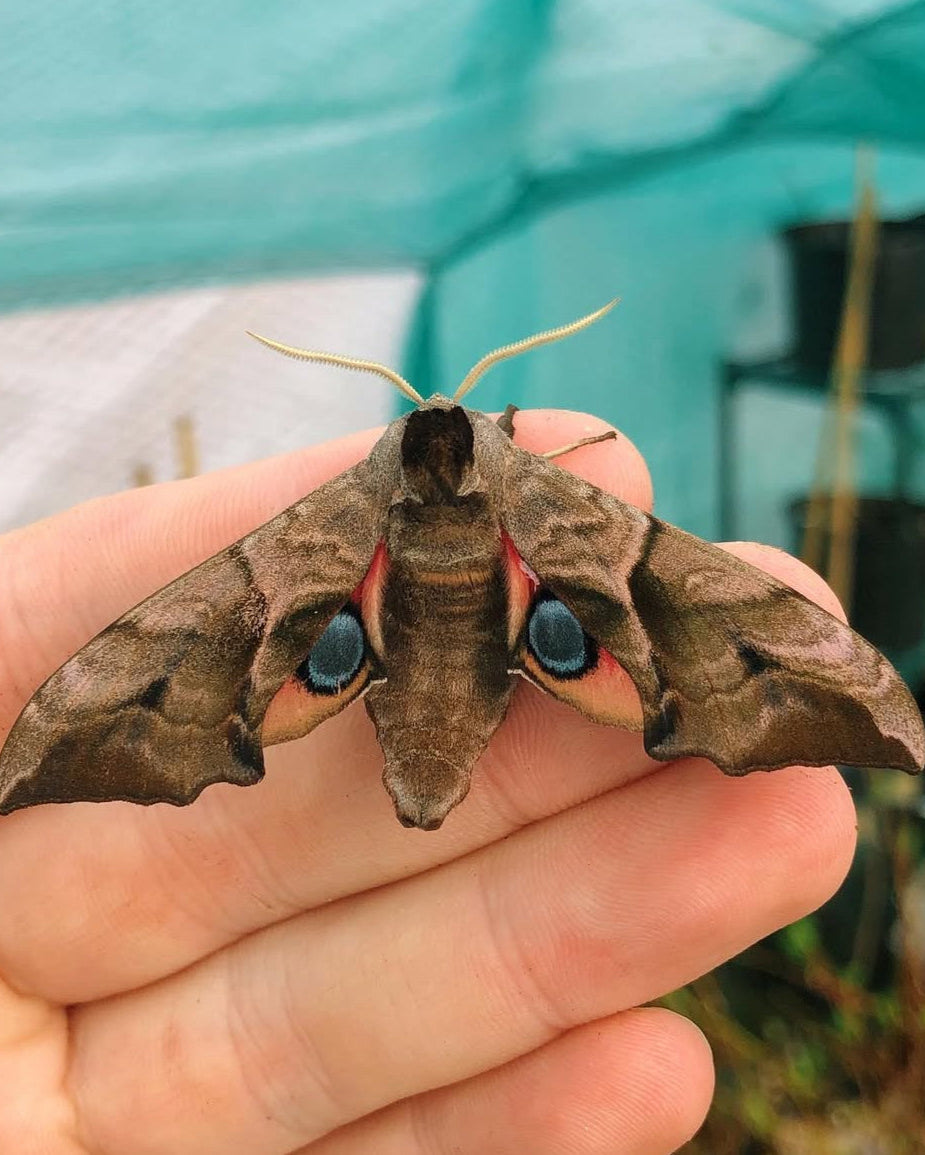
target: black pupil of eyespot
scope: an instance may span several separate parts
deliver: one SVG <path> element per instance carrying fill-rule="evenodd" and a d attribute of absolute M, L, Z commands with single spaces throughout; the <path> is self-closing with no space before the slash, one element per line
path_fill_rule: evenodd
<path fill-rule="evenodd" d="M 594 666 L 597 660 L 597 649 L 593 641 L 585 632 L 575 615 L 558 599 L 547 595 L 539 598 L 532 608 L 528 625 L 528 642 L 530 650 L 542 668 L 553 675 L 565 678 L 581 676 Z"/>
<path fill-rule="evenodd" d="M 310 690 L 320 693 L 337 693 L 352 681 L 362 666 L 365 655 L 366 644 L 363 628 L 355 613 L 347 608 L 338 612 L 330 622 L 306 658 L 297 669 L 296 674 Z"/>

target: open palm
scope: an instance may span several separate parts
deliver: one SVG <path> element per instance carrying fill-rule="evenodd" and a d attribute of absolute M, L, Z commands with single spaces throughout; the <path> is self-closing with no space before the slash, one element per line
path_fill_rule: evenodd
<path fill-rule="evenodd" d="M 664 1010 L 637 1007 L 686 982 L 824 900 L 841 881 L 853 850 L 854 816 L 848 793 L 835 771 L 795 769 L 730 781 L 701 759 L 661 765 L 646 757 L 639 736 L 599 726 L 525 685 L 475 773 L 471 795 L 437 833 L 403 830 L 379 781 L 381 757 L 363 707 L 354 705 L 303 740 L 269 752 L 266 780 L 251 789 L 213 786 L 190 808 L 79 804 L 35 808 L 0 820 L 0 1150 L 29 1155 L 420 1155 L 570 1152 L 647 1155 L 674 1150 L 696 1130 L 710 1100 L 712 1072 L 708 1048 L 694 1027 Z M 250 530 L 367 452 L 373 433 L 258 465 L 97 501 L 0 539 L 0 737 L 39 683 L 94 633 L 156 588 Z M 646 507 L 650 484 L 639 456 L 623 438 L 576 452 L 562 463 L 618 496 Z M 532 450 L 548 450 L 595 430 L 590 420 L 570 413 L 519 413 L 517 440 Z M 833 609 L 822 582 L 783 554 L 741 545 L 735 551 Z"/>

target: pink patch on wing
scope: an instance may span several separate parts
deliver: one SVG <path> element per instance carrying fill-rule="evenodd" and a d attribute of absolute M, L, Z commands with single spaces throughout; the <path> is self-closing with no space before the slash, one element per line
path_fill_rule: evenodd
<path fill-rule="evenodd" d="M 520 556 L 510 537 L 502 529 L 501 538 L 502 561 L 506 576 L 508 595 L 508 648 L 513 649 L 521 634 L 534 595 L 540 584 L 535 574 Z"/>
<path fill-rule="evenodd" d="M 365 661 L 353 681 L 336 694 L 318 694 L 309 690 L 303 682 L 294 675 L 287 680 L 273 698 L 264 717 L 261 729 L 262 745 L 267 746 L 296 739 L 305 735 L 326 719 L 338 713 L 366 687 L 369 676 L 369 663 Z"/>
<path fill-rule="evenodd" d="M 643 726 L 643 714 L 640 698 L 634 684 L 626 671 L 608 650 L 598 647 L 598 660 L 594 668 L 578 678 L 559 678 L 542 669 L 529 651 L 525 649 L 522 660 L 523 671 L 528 678 L 541 688 L 580 711 L 594 721 L 633 730 L 641 730 Z"/>
<path fill-rule="evenodd" d="M 371 564 L 363 580 L 354 590 L 350 600 L 359 607 L 362 620 L 372 650 L 381 661 L 384 657 L 381 622 L 382 604 L 386 579 L 389 567 L 388 552 L 384 541 L 380 541 L 376 548 Z"/>

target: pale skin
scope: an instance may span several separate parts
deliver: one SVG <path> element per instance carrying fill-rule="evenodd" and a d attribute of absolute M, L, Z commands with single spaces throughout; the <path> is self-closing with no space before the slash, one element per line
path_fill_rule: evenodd
<path fill-rule="evenodd" d="M 475 772 L 471 794 L 436 833 L 401 828 L 379 780 L 381 758 L 362 704 L 356 704 L 305 739 L 271 751 L 266 779 L 256 787 L 213 786 L 188 808 L 111 803 L 38 807 L 0 820 L 0 1150 L 29 1155 L 501 1155 L 658 1155 L 676 1150 L 696 1131 L 709 1105 L 713 1079 L 709 1048 L 694 1026 L 661 1009 L 635 1009 L 710 969 L 765 934 L 820 905 L 840 884 L 854 851 L 855 818 L 848 792 L 834 770 L 794 768 L 733 781 L 700 759 L 662 765 L 647 758 L 638 735 L 596 725 L 525 684 Z M 169 580 L 250 530 L 367 452 L 376 435 L 371 433 L 244 468 L 102 499 L 0 539 L 0 737 L 43 678 L 99 629 Z M 627 438 L 577 449 L 558 463 L 646 509 L 652 499 L 645 465 Z M 601 423 L 575 413 L 523 412 L 516 417 L 518 443 L 542 453 L 601 430 Z M 837 603 L 821 580 L 782 553 L 739 543 L 733 550 L 834 611 Z"/>

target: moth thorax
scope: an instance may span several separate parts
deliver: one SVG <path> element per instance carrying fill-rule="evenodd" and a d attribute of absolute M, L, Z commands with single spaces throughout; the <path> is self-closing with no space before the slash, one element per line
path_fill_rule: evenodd
<path fill-rule="evenodd" d="M 454 405 L 448 408 L 423 408 L 409 413 L 403 434 L 401 448 L 402 471 L 407 492 L 423 501 L 447 501 L 467 491 L 474 463 L 473 453 L 474 437 L 471 423 L 463 408 Z"/>

